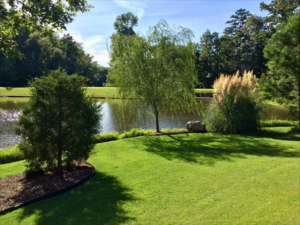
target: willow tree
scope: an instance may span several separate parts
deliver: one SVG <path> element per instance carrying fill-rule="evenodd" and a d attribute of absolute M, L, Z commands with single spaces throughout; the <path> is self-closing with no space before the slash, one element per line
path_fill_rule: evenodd
<path fill-rule="evenodd" d="M 191 30 L 181 27 L 170 28 L 166 21 L 160 20 L 156 26 L 150 28 L 146 36 L 136 35 L 127 36 L 120 34 L 116 34 L 111 37 L 112 41 L 111 49 L 112 53 L 111 69 L 109 73 L 109 79 L 113 80 L 119 89 L 120 96 L 125 99 L 132 98 L 136 99 L 136 103 L 144 109 L 150 110 L 155 117 L 156 123 L 156 131 L 160 133 L 159 120 L 159 115 L 162 111 L 167 110 L 173 114 L 179 111 L 188 111 L 193 109 L 196 103 L 194 89 L 197 78 L 195 66 L 195 51 L 194 46 L 191 41 L 193 34 Z"/>

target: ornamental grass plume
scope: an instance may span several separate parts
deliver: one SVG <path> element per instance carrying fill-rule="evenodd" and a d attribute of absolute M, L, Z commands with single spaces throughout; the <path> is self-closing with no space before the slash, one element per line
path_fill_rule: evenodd
<path fill-rule="evenodd" d="M 259 106 L 258 89 L 256 88 L 258 80 L 252 71 L 245 71 L 242 78 L 237 71 L 233 76 L 221 74 L 219 78 L 215 80 L 213 85 L 214 91 L 213 97 L 214 99 L 207 108 L 205 122 L 210 130 L 222 133 L 243 133 L 255 131 L 259 128 Z"/>
<path fill-rule="evenodd" d="M 256 88 L 258 80 L 254 74 L 253 75 L 253 71 L 245 71 L 242 78 L 241 76 L 240 78 L 239 71 L 237 71 L 236 74 L 232 75 L 233 76 L 221 74 L 220 78 L 215 80 L 213 85 L 214 93 L 214 98 L 219 104 L 221 100 L 222 101 L 223 96 L 227 94 L 235 97 L 239 95 L 238 94 L 242 93 L 246 95 L 253 92 L 257 92 L 259 90 Z"/>

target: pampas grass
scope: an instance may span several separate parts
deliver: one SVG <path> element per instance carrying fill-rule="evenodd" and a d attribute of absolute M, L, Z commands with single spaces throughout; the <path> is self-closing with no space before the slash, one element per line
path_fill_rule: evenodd
<path fill-rule="evenodd" d="M 257 84 L 258 80 L 252 72 L 245 71 L 242 77 L 237 73 L 231 76 L 222 74 L 219 79 L 215 80 L 213 85 L 214 91 L 213 97 L 214 99 L 207 108 L 205 122 L 209 131 L 230 134 L 238 134 L 256 131 L 259 127 L 259 109 L 260 111 Z"/>

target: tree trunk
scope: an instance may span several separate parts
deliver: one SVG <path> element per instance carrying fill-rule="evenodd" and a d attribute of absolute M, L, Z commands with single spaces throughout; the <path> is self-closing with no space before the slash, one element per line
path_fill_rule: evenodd
<path fill-rule="evenodd" d="M 299 127 L 300 125 L 300 77 L 298 80 L 298 113 Z"/>
<path fill-rule="evenodd" d="M 298 111 L 299 109 L 298 115 L 299 125 L 300 127 L 300 76 L 298 73 Z M 298 43 L 298 53 L 300 56 L 300 43 Z M 300 131 L 300 128 L 299 129 Z"/>
<path fill-rule="evenodd" d="M 57 157 L 57 171 L 60 175 L 62 172 L 62 146 L 59 146 L 59 149 Z"/>
<path fill-rule="evenodd" d="M 58 132 L 58 144 L 57 161 L 57 171 L 60 175 L 62 172 L 62 139 L 62 106 L 62 96 L 61 87 L 59 83 L 59 115 Z"/>
<path fill-rule="evenodd" d="M 159 125 L 159 112 L 155 111 L 156 127 L 156 132 L 159 133 L 160 132 Z"/>

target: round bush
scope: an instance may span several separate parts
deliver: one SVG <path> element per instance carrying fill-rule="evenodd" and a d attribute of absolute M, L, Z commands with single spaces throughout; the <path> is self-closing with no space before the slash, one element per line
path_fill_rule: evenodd
<path fill-rule="evenodd" d="M 100 107 L 95 101 L 85 95 L 86 91 L 84 87 L 86 79 L 75 75 L 68 76 L 65 71 L 56 70 L 50 73 L 50 75 L 41 78 L 37 78 L 30 83 L 31 93 L 31 97 L 28 103 L 25 107 L 19 121 L 17 128 L 17 133 L 23 137 L 19 146 L 24 155 L 24 157 L 29 163 L 29 169 L 36 169 L 46 164 L 49 170 L 57 170 L 60 174 L 62 171 L 62 164 L 64 161 L 68 167 L 75 161 L 79 161 L 87 159 L 95 143 L 93 137 L 98 131 L 99 124 L 101 117 L 99 113 Z"/>

